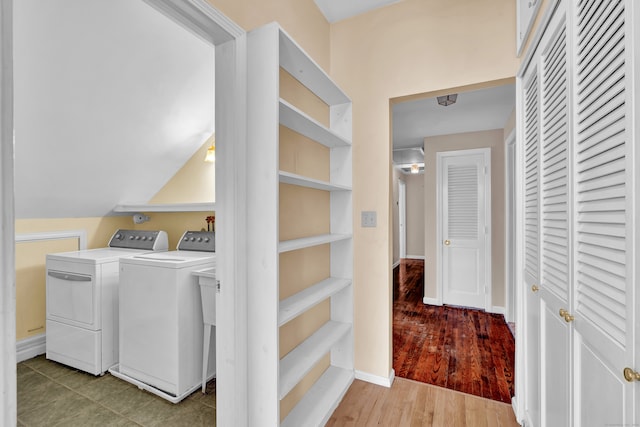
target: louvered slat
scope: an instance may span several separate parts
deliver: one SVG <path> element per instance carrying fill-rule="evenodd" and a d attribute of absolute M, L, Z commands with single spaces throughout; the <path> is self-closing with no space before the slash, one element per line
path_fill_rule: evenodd
<path fill-rule="evenodd" d="M 625 347 L 626 333 L 627 270 L 626 266 L 627 236 L 630 231 L 626 219 L 627 192 L 626 155 L 628 147 L 625 113 L 626 92 L 625 66 L 624 3 L 619 1 L 592 1 L 581 1 L 578 10 L 577 90 L 576 187 L 577 205 L 576 298 L 577 310 L 581 316 L 602 330 L 606 337 Z"/>
<path fill-rule="evenodd" d="M 447 167 L 448 217 L 448 238 L 453 239 L 476 239 L 478 235 L 478 170 L 476 165 L 458 165 L 452 164 Z"/>
<path fill-rule="evenodd" d="M 525 234 L 524 238 L 525 254 L 525 272 L 538 281 L 539 258 L 538 189 L 538 161 L 539 141 L 538 124 L 539 106 L 538 81 L 535 74 L 528 83 L 525 89 L 525 109 L 524 113 L 525 139 L 525 213 Z"/>
<path fill-rule="evenodd" d="M 541 247 L 542 275 L 541 280 L 544 287 L 555 294 L 563 301 L 567 301 L 569 293 L 569 241 L 567 232 L 568 226 L 568 172 L 567 96 L 568 86 L 567 75 L 566 30 L 564 25 L 552 41 L 550 48 L 542 57 L 542 72 L 541 76 L 542 92 L 541 190 L 541 226 L 542 238 Z"/>

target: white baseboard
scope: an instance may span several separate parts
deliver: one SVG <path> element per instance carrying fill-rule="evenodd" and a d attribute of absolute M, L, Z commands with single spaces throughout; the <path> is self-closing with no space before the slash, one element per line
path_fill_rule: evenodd
<path fill-rule="evenodd" d="M 395 376 L 395 372 L 392 368 L 388 378 L 371 374 L 361 371 L 355 370 L 355 378 L 360 380 L 385 387 L 390 388 L 394 380 Z"/>
<path fill-rule="evenodd" d="M 425 260 L 425 256 L 421 255 L 408 255 L 404 258 L 408 259 Z"/>
<path fill-rule="evenodd" d="M 423 297 L 423 303 L 426 304 L 431 305 L 442 306 L 443 305 L 441 301 L 440 301 L 436 298 L 427 297 Z"/>
<path fill-rule="evenodd" d="M 394 262 L 392 266 L 392 269 L 394 269 L 400 265 L 400 260 L 399 260 L 395 262 Z"/>
<path fill-rule="evenodd" d="M 492 306 L 490 312 L 492 313 L 506 315 L 506 308 L 501 306 Z"/>
<path fill-rule="evenodd" d="M 21 340 L 16 343 L 16 359 L 17 363 L 24 361 L 45 353 L 46 351 L 46 333 L 41 334 L 37 335 Z"/>

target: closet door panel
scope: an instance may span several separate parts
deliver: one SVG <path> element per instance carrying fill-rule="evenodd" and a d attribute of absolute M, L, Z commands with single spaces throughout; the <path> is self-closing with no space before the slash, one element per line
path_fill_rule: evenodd
<path fill-rule="evenodd" d="M 630 425 L 633 421 L 633 385 L 625 383 L 622 374 L 624 367 L 632 364 L 633 348 L 633 277 L 632 224 L 630 220 L 632 211 L 630 182 L 633 176 L 630 168 L 633 145 L 630 141 L 629 86 L 627 5 L 631 2 L 619 0 L 579 0 L 576 7 L 576 66 L 575 105 L 576 111 L 575 146 L 576 202 L 575 229 L 575 345 L 573 365 L 576 371 L 574 395 L 576 424 L 581 426 L 612 425 Z"/>
<path fill-rule="evenodd" d="M 525 300 L 525 384 L 525 413 L 528 420 L 534 426 L 540 425 L 540 329 L 539 262 L 539 148 L 540 122 L 538 63 L 534 62 L 525 76 L 523 88 L 524 134 L 524 247 L 524 277 L 525 289 L 523 293 Z"/>
<path fill-rule="evenodd" d="M 541 156 L 540 160 L 541 286 L 540 294 L 541 304 L 541 363 L 542 371 L 541 382 L 542 426 L 553 426 L 570 425 L 571 337 L 573 328 L 561 313 L 570 313 L 571 303 L 570 211 L 569 204 L 570 189 L 569 148 L 569 87 L 566 15 L 563 4 L 552 20 L 548 34 L 542 41 L 541 68 Z"/>

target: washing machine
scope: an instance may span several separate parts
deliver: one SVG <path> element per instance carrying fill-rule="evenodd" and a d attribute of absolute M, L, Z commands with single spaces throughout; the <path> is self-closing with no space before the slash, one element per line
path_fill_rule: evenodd
<path fill-rule="evenodd" d="M 216 266 L 215 237 L 213 232 L 197 231 L 187 231 L 182 236 L 175 251 L 135 256 L 120 260 L 121 291 L 119 295 L 120 337 L 119 364 L 109 370 L 112 374 L 174 403 L 178 402 L 200 387 L 202 382 L 203 348 L 203 319 L 200 290 L 197 277 L 194 272 Z M 207 352 L 210 356 L 206 378 L 211 379 L 215 373 L 215 350 Z"/>
<path fill-rule="evenodd" d="M 168 247 L 167 233 L 163 231 L 120 230 L 116 231 L 110 239 L 108 247 L 59 253 L 54 253 L 46 255 L 46 358 L 95 375 L 103 374 L 118 361 L 118 307 L 119 263 L 120 259 L 157 251 L 166 251 Z"/>

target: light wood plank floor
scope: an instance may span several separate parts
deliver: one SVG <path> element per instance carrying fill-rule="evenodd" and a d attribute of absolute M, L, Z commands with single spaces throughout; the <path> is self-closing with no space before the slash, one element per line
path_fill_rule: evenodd
<path fill-rule="evenodd" d="M 518 427 L 511 405 L 427 384 L 401 378 L 396 378 L 391 388 L 374 385 L 356 379 L 342 401 L 328 422 L 326 426 L 407 426 L 412 427 L 423 426 L 446 427 Z"/>

